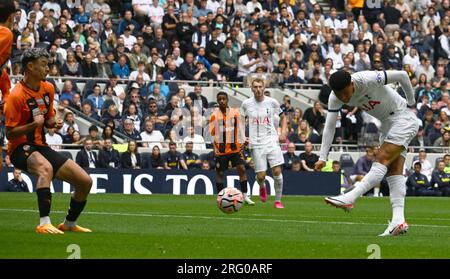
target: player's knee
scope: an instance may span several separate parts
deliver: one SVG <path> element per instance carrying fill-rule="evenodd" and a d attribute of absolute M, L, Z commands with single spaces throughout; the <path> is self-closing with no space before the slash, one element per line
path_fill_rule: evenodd
<path fill-rule="evenodd" d="M 258 181 L 263 181 L 265 180 L 265 176 L 266 176 L 265 172 L 260 172 L 256 174 L 256 177 Z"/>
<path fill-rule="evenodd" d="M 44 177 L 51 179 L 52 179 L 53 175 L 53 168 L 51 164 L 47 162 L 48 163 L 41 163 L 38 169 L 38 172 L 39 176 Z"/>

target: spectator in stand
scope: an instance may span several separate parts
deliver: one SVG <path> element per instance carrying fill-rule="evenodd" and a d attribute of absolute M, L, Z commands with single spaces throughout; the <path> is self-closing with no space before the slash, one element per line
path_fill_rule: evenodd
<path fill-rule="evenodd" d="M 194 88 L 194 92 L 189 93 L 188 95 L 192 100 L 195 107 L 197 107 L 202 114 L 208 107 L 208 101 L 206 97 L 202 95 L 202 90 L 203 90 L 201 85 L 197 84 Z"/>
<path fill-rule="evenodd" d="M 104 144 L 103 148 L 99 151 L 98 160 L 98 167 L 101 168 L 115 168 L 115 169 L 119 168 L 121 158 L 119 152 L 112 147 L 113 143 L 111 138 L 108 138 L 104 140 Z"/>
<path fill-rule="evenodd" d="M 418 158 L 419 156 L 418 160 L 414 161 L 412 165 L 413 167 L 416 162 L 420 162 L 421 164 L 421 173 L 425 175 L 429 181 L 431 180 L 432 172 L 433 172 L 433 168 L 430 162 L 426 159 L 427 155 L 425 149 L 420 149 L 419 151 Z"/>
<path fill-rule="evenodd" d="M 299 161 L 299 158 L 296 154 L 295 156 L 295 151 L 296 147 L 294 143 L 290 142 L 288 145 L 288 149 L 286 153 L 282 156 L 284 156 L 284 169 L 291 169 L 294 161 Z"/>
<path fill-rule="evenodd" d="M 158 145 L 154 145 L 152 149 L 152 152 L 149 159 L 148 166 L 151 169 L 164 169 L 164 161 L 159 148 Z"/>
<path fill-rule="evenodd" d="M 101 120 L 97 113 L 93 111 L 92 104 L 89 100 L 84 100 L 82 104 L 82 112 L 85 117 L 91 118 L 97 121 Z"/>
<path fill-rule="evenodd" d="M 108 125 L 106 125 L 103 129 L 102 136 L 101 136 L 104 141 L 108 140 L 106 139 L 112 140 L 110 141 L 114 144 L 117 144 L 118 142 L 114 137 L 114 131 L 112 126 Z"/>
<path fill-rule="evenodd" d="M 313 148 L 312 143 L 308 141 L 305 145 L 305 152 L 301 153 L 299 157 L 300 160 L 302 165 L 302 169 L 305 171 L 313 172 L 315 163 L 318 161 L 319 157 L 318 155 L 312 152 Z"/>
<path fill-rule="evenodd" d="M 97 154 L 92 150 L 93 146 L 93 144 L 92 140 L 88 139 L 87 138 L 84 142 L 84 148 L 79 151 L 76 156 L 76 162 L 80 167 L 85 168 L 94 168 L 98 167 L 98 163 Z"/>
<path fill-rule="evenodd" d="M 141 167 L 141 157 L 139 153 L 138 154 L 138 149 L 137 144 L 135 140 L 130 140 L 128 143 L 128 147 L 126 152 L 122 153 L 121 158 L 121 168 L 126 169 L 140 169 Z"/>
<path fill-rule="evenodd" d="M 309 125 L 319 133 L 322 131 L 325 120 L 324 112 L 321 104 L 320 101 L 316 101 L 315 103 L 314 101 L 314 105 L 312 108 L 308 108 L 305 112 L 303 118 L 307 121 Z"/>
<path fill-rule="evenodd" d="M 163 157 L 164 163 L 164 169 L 168 170 L 173 169 L 182 169 L 186 170 L 188 169 L 186 164 L 182 157 L 181 153 L 177 151 L 177 144 L 174 142 L 170 142 L 169 145 L 169 151 L 165 153 Z"/>
<path fill-rule="evenodd" d="M 128 27 L 131 29 L 133 34 L 138 33 L 141 28 L 141 27 L 137 21 L 133 19 L 133 15 L 132 11 L 127 10 L 124 12 L 124 16 L 123 19 L 119 22 L 118 26 L 117 33 L 119 36 L 123 34 L 125 29 Z"/>
<path fill-rule="evenodd" d="M 65 114 L 64 118 L 64 122 L 63 126 L 61 130 L 62 130 L 62 135 L 66 135 L 67 134 L 67 130 L 69 126 L 73 127 L 75 129 L 73 130 L 79 131 L 79 128 L 77 123 L 75 123 L 75 121 L 74 114 L 71 112 L 69 112 Z"/>
<path fill-rule="evenodd" d="M 121 129 L 121 132 L 129 138 L 135 141 L 140 141 L 141 139 L 138 129 L 137 131 L 134 126 L 133 120 L 129 119 L 124 119 L 123 121 L 123 125 Z"/>
<path fill-rule="evenodd" d="M 82 69 L 81 65 L 77 62 L 75 58 L 75 54 L 72 52 L 68 52 L 66 61 L 63 65 L 60 71 L 61 75 L 64 76 L 78 76 L 78 77 L 82 76 Z"/>
<path fill-rule="evenodd" d="M 138 131 L 142 130 L 141 129 L 141 122 L 142 124 L 141 118 L 138 114 L 136 106 L 134 104 L 130 104 L 127 108 L 127 109 L 123 114 L 122 118 L 125 119 L 130 119 L 133 121 L 134 125 L 134 129 L 135 129 Z"/>
<path fill-rule="evenodd" d="M 257 54 L 256 49 L 251 48 L 247 50 L 247 53 L 239 57 L 238 62 L 238 69 L 237 78 L 239 81 L 243 81 L 244 77 L 248 76 L 251 73 L 255 72 L 257 64 L 262 62 L 261 58 L 257 58 L 256 56 Z"/>
<path fill-rule="evenodd" d="M 206 146 L 205 141 L 202 135 L 198 134 L 195 133 L 195 131 L 194 127 L 190 126 L 187 130 L 187 136 L 183 139 L 183 143 L 185 147 L 186 146 L 188 142 L 192 142 L 195 150 L 206 150 Z"/>
<path fill-rule="evenodd" d="M 85 140 L 91 140 L 93 144 L 93 148 L 97 149 L 101 149 L 103 145 L 103 140 L 99 134 L 98 133 L 98 129 L 96 125 L 91 125 L 88 130 L 88 134 L 89 133 L 86 137 Z"/>
<path fill-rule="evenodd" d="M 436 153 L 449 153 L 450 151 L 450 131 L 446 130 L 442 133 L 442 136 L 435 140 L 435 141 L 433 145 L 434 147 L 438 147 L 440 148 L 435 148 L 434 151 Z"/>
<path fill-rule="evenodd" d="M 45 136 L 46 143 L 54 150 L 58 150 L 61 149 L 61 145 L 63 144 L 63 140 L 60 134 L 55 133 L 56 128 L 48 128 L 46 133 Z"/>
<path fill-rule="evenodd" d="M 121 123 L 121 117 L 119 113 L 119 111 L 116 105 L 114 104 L 110 104 L 107 110 L 105 111 L 104 112 L 101 119 L 101 122 L 105 124 L 111 121 L 114 123 L 116 127 L 119 127 Z"/>
<path fill-rule="evenodd" d="M 374 148 L 368 146 L 365 150 L 366 154 L 358 159 L 351 173 L 350 177 L 353 183 L 360 181 L 364 178 L 364 177 L 369 171 L 372 165 L 372 164 L 375 160 L 375 152 Z"/>
<path fill-rule="evenodd" d="M 13 176 L 14 176 L 7 184 L 6 191 L 11 192 L 30 192 L 28 188 L 28 187 L 27 183 L 23 180 L 22 173 L 20 169 L 14 168 Z"/>
<path fill-rule="evenodd" d="M 100 117 L 102 106 L 103 108 L 104 99 L 102 95 L 100 94 L 102 93 L 101 88 L 99 84 L 95 84 L 97 85 L 94 85 L 92 92 L 88 97 L 87 95 L 87 100 L 90 101 L 93 109 Z"/>
<path fill-rule="evenodd" d="M 144 129 L 140 134 L 141 138 L 143 142 L 142 145 L 143 147 L 147 147 L 152 149 L 155 145 L 159 148 L 166 147 L 164 140 L 164 138 L 161 132 L 157 130 L 154 130 L 154 126 L 153 122 L 150 118 L 146 118 L 144 126 L 145 124 Z"/>
<path fill-rule="evenodd" d="M 123 53 L 120 57 L 118 62 L 113 65 L 112 69 L 113 75 L 115 75 L 117 78 L 124 79 L 128 78 L 130 72 L 129 68 L 127 64 L 127 56 L 124 54 Z"/>
<path fill-rule="evenodd" d="M 211 169 L 210 164 L 207 160 L 203 160 L 201 163 L 201 169 L 204 170 L 209 170 Z"/>
<path fill-rule="evenodd" d="M 83 61 L 81 62 L 82 74 L 83 77 L 98 77 L 97 66 L 98 65 L 91 60 L 93 60 L 92 56 L 88 53 L 85 57 Z"/>
<path fill-rule="evenodd" d="M 185 149 L 186 151 L 182 154 L 182 158 L 186 164 L 189 170 L 190 169 L 200 169 L 201 167 L 201 160 L 199 159 L 199 155 L 193 152 L 194 145 L 192 141 L 188 141 L 185 145 Z"/>
<path fill-rule="evenodd" d="M 418 161 L 414 163 L 414 171 L 408 178 L 406 182 L 407 190 L 407 196 L 440 196 L 443 194 L 439 190 L 433 187 L 428 179 L 425 175 L 421 173 L 421 163 Z"/>
<path fill-rule="evenodd" d="M 446 174 L 444 170 L 446 166 L 444 161 L 440 161 L 436 169 L 433 173 L 431 181 L 431 187 L 437 188 L 442 194 L 444 196 L 450 196 L 450 174 Z"/>
<path fill-rule="evenodd" d="M 294 160 L 293 162 L 292 160 L 292 165 L 290 170 L 294 172 L 300 172 L 301 170 L 301 164 L 300 160 Z"/>
<path fill-rule="evenodd" d="M 70 102 L 72 102 L 73 95 L 77 92 L 76 91 L 73 87 L 73 85 L 72 81 L 68 80 L 66 80 L 61 91 L 61 96 L 59 97 L 59 101 L 61 102 L 65 100 L 67 100 Z"/>

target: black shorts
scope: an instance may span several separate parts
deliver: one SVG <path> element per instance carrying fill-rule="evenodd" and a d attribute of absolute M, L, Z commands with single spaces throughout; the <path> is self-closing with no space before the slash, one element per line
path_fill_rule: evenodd
<path fill-rule="evenodd" d="M 219 171 L 223 171 L 227 170 L 229 166 L 229 162 L 231 162 L 232 166 L 232 167 L 236 167 L 238 165 L 243 165 L 244 163 L 244 159 L 242 153 L 243 152 L 236 152 L 238 153 L 234 153 L 225 155 L 216 155 L 215 162 L 216 160 L 216 170 Z"/>
<path fill-rule="evenodd" d="M 40 146 L 32 144 L 27 143 L 23 143 L 16 148 L 11 155 L 11 161 L 15 167 L 22 170 L 28 172 L 27 163 L 27 159 L 32 153 L 36 151 L 38 152 L 49 161 L 52 166 L 53 170 L 53 178 L 57 172 L 68 159 L 52 149 L 47 146 Z"/>

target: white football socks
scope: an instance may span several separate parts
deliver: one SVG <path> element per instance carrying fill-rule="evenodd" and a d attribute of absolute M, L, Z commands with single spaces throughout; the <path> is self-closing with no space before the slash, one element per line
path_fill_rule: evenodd
<path fill-rule="evenodd" d="M 406 190 L 405 178 L 401 175 L 394 175 L 386 178 L 389 186 L 390 194 L 390 200 L 393 212 L 392 220 L 391 222 L 395 224 L 400 224 L 405 221 L 404 214 L 404 206 L 405 202 Z"/>
<path fill-rule="evenodd" d="M 387 168 L 382 163 L 374 162 L 370 170 L 364 177 L 360 182 L 355 183 L 355 188 L 351 191 L 343 195 L 348 198 L 352 204 L 362 195 L 374 187 L 380 184 L 380 183 L 387 172 Z"/>
<path fill-rule="evenodd" d="M 283 186 L 283 176 L 281 173 L 279 176 L 275 176 L 273 177 L 274 179 L 275 196 L 275 201 L 281 201 Z"/>
<path fill-rule="evenodd" d="M 40 217 L 40 226 L 48 224 L 51 224 L 51 221 L 49 216 L 44 216 L 46 217 Z"/>
<path fill-rule="evenodd" d="M 374 187 L 374 197 L 379 197 L 380 192 L 380 188 L 378 184 L 377 187 Z"/>

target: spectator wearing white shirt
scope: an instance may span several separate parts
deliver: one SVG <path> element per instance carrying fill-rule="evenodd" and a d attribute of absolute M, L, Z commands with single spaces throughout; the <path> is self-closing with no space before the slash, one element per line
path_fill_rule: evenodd
<path fill-rule="evenodd" d="M 425 150 L 423 149 L 422 148 L 419 152 L 419 159 L 414 161 L 412 164 L 413 167 L 416 162 L 420 162 L 422 165 L 421 173 L 426 176 L 429 180 L 431 180 L 432 172 L 433 172 L 433 168 L 431 164 L 426 158 L 427 154 Z"/>
<path fill-rule="evenodd" d="M 340 44 L 335 43 L 332 50 L 329 52 L 326 58 L 331 58 L 333 61 L 333 69 L 336 70 L 337 70 L 343 67 L 344 66 L 342 54 L 340 47 Z"/>
<path fill-rule="evenodd" d="M 137 43 L 137 41 L 136 37 L 131 34 L 132 32 L 130 28 L 128 27 L 126 27 L 124 31 L 124 34 L 121 35 L 120 38 L 123 38 L 124 44 L 125 47 L 130 51 L 132 50 L 135 43 Z"/>
<path fill-rule="evenodd" d="M 246 5 L 246 9 L 245 13 L 249 15 L 255 11 L 255 8 L 257 8 L 261 11 L 263 11 L 262 5 L 256 0 L 250 0 Z"/>
<path fill-rule="evenodd" d="M 151 5 L 149 0 L 132 0 L 132 4 L 133 10 L 135 14 L 140 15 L 149 16 L 150 10 Z"/>
<path fill-rule="evenodd" d="M 412 48 L 411 46 L 409 53 L 408 53 L 403 57 L 402 64 L 405 65 L 410 65 L 412 71 L 414 72 L 420 64 L 420 61 L 419 56 L 417 53 L 417 49 L 413 46 Z"/>
<path fill-rule="evenodd" d="M 213 0 L 207 0 L 207 4 L 206 8 L 210 10 L 215 14 L 217 13 L 217 9 L 220 7 L 224 7 L 225 1 Z"/>
<path fill-rule="evenodd" d="M 343 41 L 340 47 L 341 49 L 342 54 L 346 55 L 350 52 L 354 52 L 354 46 L 350 43 L 349 42 L 349 38 L 348 34 L 343 34 L 342 37 L 342 41 Z"/>
<path fill-rule="evenodd" d="M 147 147 L 151 149 L 153 149 L 154 146 L 158 146 L 160 149 L 164 147 L 167 147 L 165 143 L 164 137 L 160 131 L 158 130 L 154 130 L 154 125 L 152 120 L 148 118 L 145 122 L 145 126 L 143 131 L 142 131 L 140 135 L 142 139 L 142 143 L 143 147 Z"/>
<path fill-rule="evenodd" d="M 330 17 L 325 20 L 325 27 L 332 28 L 338 33 L 341 31 L 342 27 L 341 21 L 337 18 L 337 12 L 335 8 L 332 8 L 330 13 Z"/>
<path fill-rule="evenodd" d="M 252 49 L 248 49 L 247 54 L 240 56 L 238 62 L 238 72 L 237 77 L 243 79 L 243 78 L 251 73 L 253 73 L 256 69 L 257 64 L 261 62 L 261 58 L 256 58 L 256 50 L 251 48 Z"/>
<path fill-rule="evenodd" d="M 138 64 L 138 69 L 130 73 L 129 79 L 132 80 L 136 80 L 136 79 L 138 75 L 142 75 L 144 82 L 149 82 L 151 81 L 150 76 L 146 73 L 144 72 L 145 68 L 145 61 L 139 61 Z"/>
<path fill-rule="evenodd" d="M 186 144 L 186 143 L 191 142 L 194 144 L 194 150 L 206 150 L 206 145 L 203 136 L 199 135 L 200 134 L 195 134 L 195 130 L 192 126 L 188 128 L 188 134 L 183 140 L 183 146 L 187 145 Z"/>
<path fill-rule="evenodd" d="M 60 20 L 59 19 L 61 15 L 61 8 L 57 1 L 58 0 L 48 0 L 50 1 L 45 1 L 44 5 L 42 6 L 42 10 L 48 9 L 49 10 L 53 10 L 54 12 L 53 17 L 58 20 Z"/>
<path fill-rule="evenodd" d="M 45 136 L 46 143 L 54 150 L 58 150 L 61 149 L 61 145 L 63 144 L 63 140 L 60 134 L 55 133 L 55 128 L 49 128 L 46 133 Z"/>
<path fill-rule="evenodd" d="M 148 16 L 150 17 L 150 21 L 154 29 L 161 26 L 163 20 L 164 14 L 164 9 L 160 6 L 159 5 L 159 1 L 157 0 L 153 0 L 153 2 L 151 6 L 150 7 Z"/>

